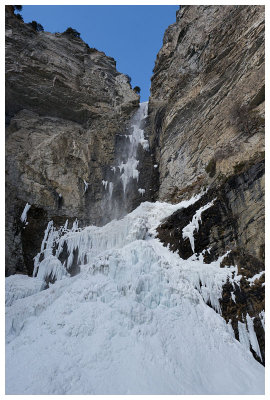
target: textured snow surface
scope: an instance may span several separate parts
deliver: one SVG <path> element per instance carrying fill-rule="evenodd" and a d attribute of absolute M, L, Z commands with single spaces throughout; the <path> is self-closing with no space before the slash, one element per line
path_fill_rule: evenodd
<path fill-rule="evenodd" d="M 101 228 L 92 226 L 76 232 L 77 226 L 70 231 L 63 227 L 61 238 L 53 229 L 52 224 L 46 229 L 43 245 L 44 260 L 35 266 L 39 277 L 28 278 L 18 275 L 7 279 L 6 295 L 8 299 L 6 310 L 6 394 L 264 394 L 264 367 L 253 358 L 246 343 L 242 344 L 235 339 L 231 327 L 207 302 L 217 309 L 223 281 L 232 277 L 235 267 L 219 268 L 220 260 L 211 264 L 204 264 L 201 257 L 192 256 L 189 260 L 183 260 L 163 246 L 155 236 L 155 229 L 161 220 L 180 208 L 193 203 L 198 199 L 194 198 L 177 205 L 162 203 L 142 203 L 138 208 L 121 220 L 112 222 Z M 65 239 L 69 250 L 79 247 L 79 258 L 82 262 L 80 274 L 70 278 L 68 272 L 62 273 L 56 254 L 52 256 L 51 247 L 54 239 L 60 248 Z M 38 292 L 38 288 L 49 271 L 54 272 L 57 279 L 48 289 Z M 17 298 L 14 294 L 18 287 L 24 287 L 25 281 L 25 288 Z M 256 346 L 255 337 L 252 343 Z"/>
<path fill-rule="evenodd" d="M 43 282 L 37 279 L 33 279 L 26 275 L 16 274 L 18 275 L 11 275 L 5 279 L 5 302 L 6 306 L 12 305 L 15 300 L 24 298 L 32 295 L 36 293 L 40 292 L 43 286 Z"/>

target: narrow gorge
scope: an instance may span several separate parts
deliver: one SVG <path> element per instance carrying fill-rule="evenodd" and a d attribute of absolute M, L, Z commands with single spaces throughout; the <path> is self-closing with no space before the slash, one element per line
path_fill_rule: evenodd
<path fill-rule="evenodd" d="M 14 6 L 6 6 L 6 394 L 264 394 L 265 332 L 265 183 L 265 152 L 264 119 L 265 101 L 264 6 L 213 6 L 181 6 L 176 14 L 176 22 L 167 28 L 153 69 L 149 101 L 142 103 L 139 95 L 132 89 L 129 76 L 117 71 L 115 60 L 70 33 L 39 32 L 15 16 Z"/>

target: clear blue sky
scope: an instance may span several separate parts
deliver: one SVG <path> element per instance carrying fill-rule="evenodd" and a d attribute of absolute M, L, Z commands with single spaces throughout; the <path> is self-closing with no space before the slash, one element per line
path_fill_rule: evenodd
<path fill-rule="evenodd" d="M 91 46 L 105 52 L 107 56 L 112 56 L 117 62 L 117 71 L 130 75 L 132 79 L 131 83 L 132 87 L 137 86 L 141 86 L 141 101 L 148 100 L 151 76 L 157 54 L 162 45 L 163 36 L 166 28 L 176 20 L 176 12 L 180 6 L 173 5 L 163 6 L 164 5 L 142 6 L 123 5 L 99 6 L 90 5 L 84 6 L 47 6 L 36 5 L 34 6 L 23 6 L 22 14 L 25 22 L 29 22 L 35 20 L 43 25 L 45 31 L 54 32 L 63 32 L 66 28 L 70 26 L 80 32 L 82 39 Z"/>

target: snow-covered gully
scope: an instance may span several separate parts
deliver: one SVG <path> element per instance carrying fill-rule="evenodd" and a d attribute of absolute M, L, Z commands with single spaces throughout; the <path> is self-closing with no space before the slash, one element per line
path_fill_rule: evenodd
<path fill-rule="evenodd" d="M 6 394 L 264 394 L 264 367 L 254 359 L 247 346 L 235 339 L 231 327 L 219 314 L 219 300 L 224 282 L 233 277 L 236 267 L 220 268 L 221 259 L 210 264 L 203 264 L 202 255 L 193 254 L 189 260 L 184 260 L 164 246 L 155 236 L 155 229 L 163 219 L 182 207 L 186 207 L 197 200 L 198 196 L 176 205 L 164 203 L 143 203 L 135 210 L 120 220 L 115 220 L 102 227 L 90 226 L 81 230 L 75 225 L 69 230 L 66 225 L 60 232 L 55 230 L 52 223 L 48 226 L 41 249 L 42 257 L 36 259 L 35 278 L 16 275 L 6 278 Z M 78 249 L 79 274 L 71 277 L 69 272 L 74 249 Z M 70 256 L 66 263 L 62 263 L 59 258 L 65 242 Z M 48 276 L 57 278 L 55 283 L 42 290 Z M 192 242 L 190 229 L 188 237 Z"/>

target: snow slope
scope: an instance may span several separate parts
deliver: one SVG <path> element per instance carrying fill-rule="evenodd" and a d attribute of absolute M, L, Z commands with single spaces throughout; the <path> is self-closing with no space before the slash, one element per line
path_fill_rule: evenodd
<path fill-rule="evenodd" d="M 6 394 L 264 394 L 264 368 L 252 356 L 248 349 L 234 338 L 231 328 L 218 313 L 222 283 L 231 278 L 236 267 L 220 268 L 220 260 L 211 264 L 204 264 L 201 256 L 194 255 L 188 260 L 183 260 L 163 246 L 155 236 L 155 229 L 161 220 L 179 208 L 187 206 L 197 199 L 176 205 L 161 203 L 142 203 L 138 208 L 121 220 L 112 222 L 103 227 L 89 227 L 77 232 L 64 230 L 59 238 L 51 225 L 43 244 L 46 263 L 36 264 L 37 278 L 26 278 L 21 276 L 7 278 L 6 337 Z M 80 274 L 70 278 L 67 270 L 57 264 L 58 258 L 50 250 L 53 236 L 60 250 L 65 240 L 71 251 L 79 245 L 79 259 L 84 260 Z M 46 269 L 56 272 L 57 281 L 46 290 L 38 291 L 46 276 Z M 20 292 L 17 298 L 14 294 L 19 286 Z M 26 280 L 25 293 L 22 289 Z"/>

